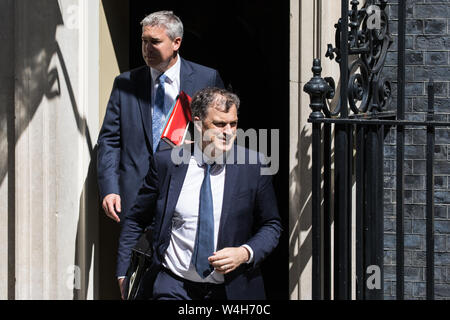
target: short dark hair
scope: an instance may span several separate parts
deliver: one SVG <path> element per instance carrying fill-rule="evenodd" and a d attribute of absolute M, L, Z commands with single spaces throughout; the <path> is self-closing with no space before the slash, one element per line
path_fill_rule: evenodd
<path fill-rule="evenodd" d="M 225 109 L 226 113 L 234 104 L 238 110 L 240 105 L 240 101 L 239 97 L 235 94 L 224 89 L 219 88 L 215 87 L 209 87 L 200 90 L 194 94 L 191 104 L 192 117 L 198 117 L 202 120 L 206 118 L 208 108 L 213 106 Z"/>

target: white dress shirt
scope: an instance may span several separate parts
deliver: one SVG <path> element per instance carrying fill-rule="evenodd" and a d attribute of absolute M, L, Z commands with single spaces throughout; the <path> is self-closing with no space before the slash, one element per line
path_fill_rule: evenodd
<path fill-rule="evenodd" d="M 184 182 L 175 209 L 172 221 L 172 232 L 170 242 L 163 261 L 163 266 L 182 278 L 195 282 L 224 283 L 224 276 L 214 270 L 209 276 L 203 279 L 198 274 L 191 262 L 192 255 L 194 248 L 198 219 L 200 191 L 204 176 L 205 171 L 201 157 L 201 153 L 196 144 L 195 148 L 196 150 L 190 160 Z M 211 169 L 210 174 L 211 188 L 213 201 L 214 221 L 214 247 L 217 251 L 217 244 L 222 208 L 225 179 L 225 165 L 220 165 L 216 164 Z M 249 264 L 253 259 L 253 250 L 247 245 L 243 245 L 250 253 Z"/>
<path fill-rule="evenodd" d="M 163 73 L 167 76 L 165 83 L 165 91 L 164 108 L 165 114 L 163 118 L 164 122 L 166 119 L 167 113 L 174 104 L 178 95 L 180 91 L 180 76 L 181 60 L 178 54 L 176 63 L 170 68 Z M 151 93 L 151 114 L 153 115 L 156 91 L 158 87 L 159 83 L 158 78 L 162 73 L 159 71 L 150 67 L 151 75 L 151 84 L 152 88 Z"/>

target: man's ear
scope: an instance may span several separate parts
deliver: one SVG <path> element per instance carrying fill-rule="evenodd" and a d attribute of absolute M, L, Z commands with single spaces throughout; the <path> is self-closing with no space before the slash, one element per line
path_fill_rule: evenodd
<path fill-rule="evenodd" d="M 173 49 L 174 51 L 178 51 L 181 45 L 182 39 L 181 37 L 177 37 L 173 40 L 172 45 L 173 43 Z"/>

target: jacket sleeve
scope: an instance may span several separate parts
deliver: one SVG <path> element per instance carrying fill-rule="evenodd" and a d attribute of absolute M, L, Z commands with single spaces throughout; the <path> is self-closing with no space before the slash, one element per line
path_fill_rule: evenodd
<path fill-rule="evenodd" d="M 116 77 L 108 104 L 103 124 L 98 139 L 98 148 L 97 171 L 100 196 L 101 201 L 107 195 L 113 193 L 120 194 L 119 181 L 120 145 L 121 147 L 120 124 L 120 93 L 118 85 L 118 80 Z"/>
<path fill-rule="evenodd" d="M 132 249 L 136 246 L 140 236 L 144 231 L 146 227 L 150 225 L 154 216 L 156 200 L 157 200 L 159 192 L 159 183 L 157 174 L 156 163 L 153 156 L 150 156 L 150 165 L 149 170 L 138 193 L 137 197 L 132 208 L 129 213 L 124 219 L 119 239 L 118 257 L 117 264 L 117 269 L 116 273 L 117 277 L 125 276 L 130 263 Z"/>
<path fill-rule="evenodd" d="M 222 78 L 221 79 L 220 75 L 218 71 L 215 71 L 215 73 L 214 86 L 220 88 L 224 89 L 225 88 Z"/>
<path fill-rule="evenodd" d="M 277 201 L 272 182 L 272 175 L 259 175 L 258 187 L 255 201 L 256 201 L 254 214 L 255 234 L 245 243 L 253 249 L 253 262 L 248 266 L 253 267 L 258 266 L 275 248 L 278 244 L 282 228 L 277 206 Z"/>

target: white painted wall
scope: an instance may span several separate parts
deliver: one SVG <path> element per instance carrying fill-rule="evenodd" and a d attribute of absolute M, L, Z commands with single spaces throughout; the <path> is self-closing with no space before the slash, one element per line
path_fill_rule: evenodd
<path fill-rule="evenodd" d="M 96 212 L 95 176 L 87 177 L 91 155 L 98 133 L 98 18 L 99 0 L 61 0 L 57 1 L 39 0 L 31 2 L 27 0 L 17 0 L 15 8 L 15 53 L 16 57 L 15 72 L 17 79 L 15 86 L 16 130 L 16 190 L 15 194 L 16 208 L 16 299 L 57 299 L 94 298 L 94 253 L 96 216 L 86 216 L 91 212 Z M 74 264 L 81 266 L 80 278 L 75 282 L 81 289 L 73 293 Z M 48 86 L 52 76 L 57 74 L 59 80 Z"/>
<path fill-rule="evenodd" d="M 290 174 L 289 255 L 290 298 L 295 300 L 300 299 L 311 299 L 312 252 L 311 231 L 311 138 L 312 130 L 311 125 L 307 121 L 311 112 L 309 96 L 303 92 L 303 88 L 313 75 L 311 69 L 314 57 L 319 57 L 322 62 L 322 76 L 332 76 L 338 80 L 339 68 L 338 64 L 324 57 L 328 43 L 334 43 L 335 30 L 334 25 L 340 17 L 340 2 L 325 0 L 291 0 L 290 5 L 290 125 Z"/>
<path fill-rule="evenodd" d="M 0 262 L 0 300 L 8 299 L 8 258 L 9 254 L 8 241 L 8 207 L 14 204 L 8 200 L 9 193 L 7 189 L 13 186 L 10 182 L 10 177 L 8 174 L 8 147 L 8 137 L 9 129 L 15 129 L 9 126 L 10 119 L 8 116 L 13 107 L 14 99 L 14 16 L 6 14 L 0 20 L 0 37 L 2 44 L 2 50 L 0 50 L 0 148 Z M 5 0 L 0 2 L 0 12 L 12 12 L 14 9 L 14 0 Z"/>

